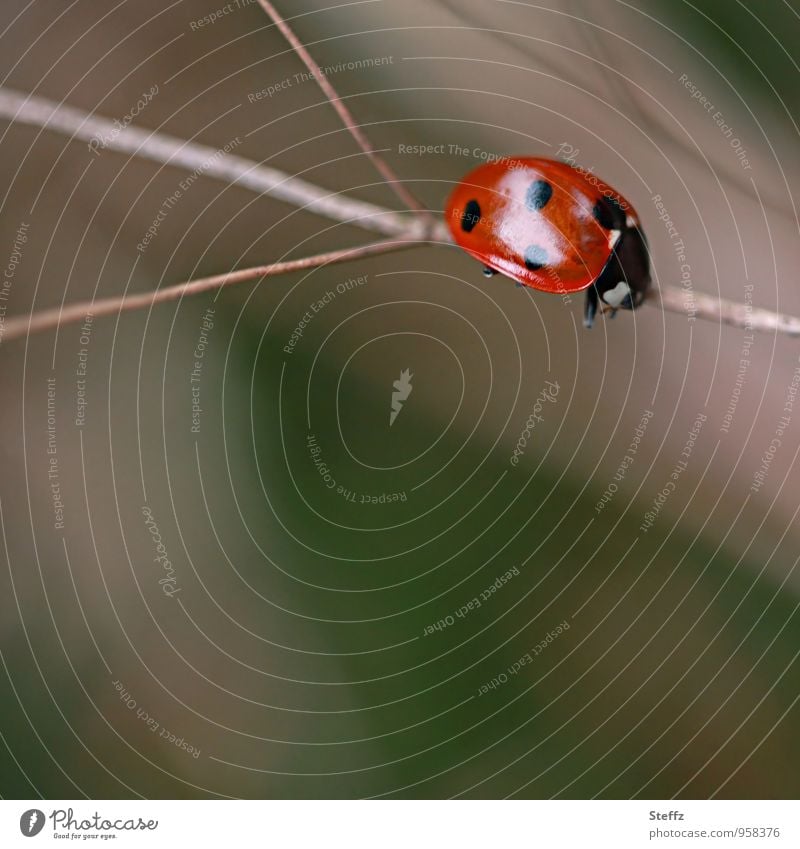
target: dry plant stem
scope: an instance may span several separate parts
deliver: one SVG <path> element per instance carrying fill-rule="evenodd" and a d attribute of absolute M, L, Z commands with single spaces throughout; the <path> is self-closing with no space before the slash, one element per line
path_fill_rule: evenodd
<path fill-rule="evenodd" d="M 399 250 L 417 244 L 416 240 L 391 239 L 355 247 L 272 264 L 248 268 L 172 285 L 154 291 L 126 296 L 114 296 L 102 299 L 74 303 L 61 309 L 53 308 L 26 316 L 9 319 L 0 327 L 0 341 L 7 341 L 34 333 L 82 321 L 88 313 L 94 317 L 150 307 L 154 305 L 211 290 L 253 280 Z"/>
<path fill-rule="evenodd" d="M 800 318 L 757 308 L 752 308 L 744 304 L 714 297 L 705 294 L 694 292 L 692 296 L 692 305 L 697 317 L 707 320 L 726 324 L 731 326 L 765 332 L 776 332 L 796 337 L 800 335 Z M 648 302 L 659 305 L 665 310 L 687 314 L 687 305 L 686 294 L 678 287 L 662 287 L 660 294 L 654 293 Z"/>
<path fill-rule="evenodd" d="M 343 124 L 363 151 L 368 155 L 375 167 L 405 205 L 412 210 L 427 213 L 424 207 L 404 185 L 400 178 L 376 150 L 358 125 L 354 118 L 316 62 L 285 20 L 269 0 L 259 0 L 260 5 L 278 28 L 294 51 L 306 66 L 341 119 Z"/>
<path fill-rule="evenodd" d="M 0 87 L 0 118 L 7 118 L 15 124 L 25 124 L 47 129 L 86 142 L 100 142 L 97 153 L 87 152 L 88 157 L 103 157 L 107 151 L 117 151 L 236 184 L 328 218 L 391 236 L 406 233 L 412 223 L 408 214 L 393 212 L 382 207 L 330 192 L 298 177 L 232 154 L 221 155 L 217 149 L 131 126 L 121 131 L 112 121 L 69 106 Z"/>
<path fill-rule="evenodd" d="M 417 217 L 391 211 L 383 207 L 334 194 L 304 180 L 240 157 L 229 155 L 220 157 L 216 149 L 130 126 L 120 133 L 112 121 L 48 100 L 0 88 L 0 118 L 45 129 L 87 142 L 97 138 L 104 139 L 104 150 L 114 150 L 194 172 L 199 170 L 205 175 L 257 191 L 332 220 L 404 240 L 424 239 L 427 229 Z M 744 304 L 723 300 L 694 292 L 696 318 L 766 332 L 776 332 L 794 336 L 800 335 L 800 318 L 754 308 L 749 312 Z M 662 286 L 647 302 L 686 316 L 686 295 L 680 287 Z M 16 336 L 28 330 L 42 330 L 56 325 L 41 322 L 40 318 L 53 312 L 47 312 L 6 320 L 3 338 L 9 340 L 8 329 L 13 328 Z M 450 236 L 444 221 L 437 221 L 428 235 L 428 241 L 434 243 L 450 243 Z M 159 302 L 157 297 L 165 289 L 124 299 L 126 309 L 132 309 L 133 297 L 141 298 L 144 306 Z M 86 304 L 79 304 L 64 308 L 63 316 L 71 315 L 74 308 L 85 315 Z M 122 303 L 123 298 L 108 298 L 94 303 Z M 215 280 L 227 281 L 231 275 L 219 275 Z M 349 254 L 342 259 L 355 258 Z"/>

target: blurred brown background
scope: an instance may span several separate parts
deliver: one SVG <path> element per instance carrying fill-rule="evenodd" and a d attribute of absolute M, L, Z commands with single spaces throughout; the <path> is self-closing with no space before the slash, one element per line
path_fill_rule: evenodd
<path fill-rule="evenodd" d="M 794 797 L 798 794 L 797 533 L 800 403 L 785 405 L 800 357 L 797 339 L 756 335 L 739 378 L 745 332 L 647 307 L 583 331 L 579 296 L 569 303 L 482 276 L 475 262 L 452 247 L 422 247 L 93 322 L 88 343 L 77 325 L 2 345 L 2 560 L 0 600 L 0 791 L 4 797 L 298 797 L 423 796 Z M 770 309 L 800 314 L 798 285 L 796 3 L 559 2 L 549 4 L 386 0 L 342 5 L 324 2 L 278 3 L 321 66 L 379 58 L 380 65 L 331 73 L 334 85 L 407 184 L 438 214 L 454 182 L 488 155 L 555 155 L 563 145 L 636 204 L 650 239 L 656 284 L 681 285 L 681 262 L 652 197 L 659 194 L 684 244 L 690 290 L 714 293 Z M 154 84 L 159 91 L 133 124 L 235 152 L 333 190 L 395 209 L 396 202 L 346 132 L 257 4 L 200 0 L 172 3 L 4 2 L 1 13 L 5 85 L 121 121 Z M 11 261 L 20 225 L 28 232 L 8 293 L 8 316 L 94 296 L 150 289 L 194 276 L 366 242 L 370 235 L 210 178 L 197 179 L 174 206 L 142 253 L 136 246 L 187 173 L 3 120 L 3 268 Z M 547 379 L 561 387 L 515 469 L 508 460 Z M 677 465 L 699 413 L 707 416 L 675 489 L 646 533 L 639 527 Z M 337 296 L 313 319 L 293 355 L 282 350 L 309 305 L 351 277 L 368 281 Z M 646 410 L 654 414 L 611 502 L 597 511 Z M 167 598 L 144 505 L 152 511 L 179 593 Z M 192 432 L 194 350 L 205 332 L 199 433 Z M 390 428 L 391 383 L 408 367 L 414 390 Z M 326 488 L 306 442 L 313 433 L 332 477 L 355 501 Z M 513 676 L 506 671 L 565 620 L 572 625 Z M 75 426 L 80 352 L 86 349 L 86 422 Z M 454 613 L 510 571 L 513 576 L 463 619 Z M 751 485 L 785 415 L 780 440 L 758 493 Z M 410 156 L 399 145 L 444 145 L 444 153 Z M 53 480 L 65 509 L 62 529 L 53 508 Z M 404 493 L 405 501 L 360 503 L 384 493 Z M 270 98 L 247 96 L 284 82 Z"/>

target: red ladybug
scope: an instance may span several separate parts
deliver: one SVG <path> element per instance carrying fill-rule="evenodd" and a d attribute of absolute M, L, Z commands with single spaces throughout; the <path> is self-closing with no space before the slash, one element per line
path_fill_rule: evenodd
<path fill-rule="evenodd" d="M 482 263 L 488 277 L 499 272 L 529 287 L 552 293 L 567 293 L 587 290 L 584 325 L 591 328 L 600 299 L 613 316 L 618 308 L 634 309 L 643 302 L 650 284 L 647 243 L 634 208 L 624 198 L 590 172 L 557 160 L 514 156 L 475 168 L 456 186 L 447 203 L 446 217 L 455 242 Z"/>

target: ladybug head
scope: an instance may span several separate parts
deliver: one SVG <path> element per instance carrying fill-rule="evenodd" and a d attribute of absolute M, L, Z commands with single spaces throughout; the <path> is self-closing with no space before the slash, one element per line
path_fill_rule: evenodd
<path fill-rule="evenodd" d="M 643 232 L 637 227 L 629 227 L 623 230 L 612 253 L 601 274 L 595 282 L 587 291 L 584 325 L 591 328 L 598 305 L 598 299 L 605 308 L 614 313 L 618 308 L 632 310 L 640 306 L 645 299 L 650 285 L 649 256 L 647 242 Z"/>

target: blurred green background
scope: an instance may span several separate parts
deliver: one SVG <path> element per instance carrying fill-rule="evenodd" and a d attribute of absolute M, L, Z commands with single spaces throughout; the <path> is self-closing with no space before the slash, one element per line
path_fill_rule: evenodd
<path fill-rule="evenodd" d="M 453 247 L 420 248 L 274 279 L 94 322 L 87 344 L 78 325 L 2 345 L 3 564 L 0 574 L 0 794 L 11 798 L 220 797 L 796 797 L 798 793 L 798 470 L 800 407 L 794 409 L 760 491 L 749 490 L 784 412 L 800 352 L 797 340 L 756 335 L 739 381 L 745 332 L 647 307 L 583 331 L 579 296 L 565 301 L 483 278 L 476 263 Z M 318 1 L 278 4 L 322 66 L 382 57 L 381 65 L 333 73 L 331 80 L 402 178 L 438 215 L 453 184 L 486 155 L 554 155 L 565 144 L 636 205 L 650 238 L 656 285 L 681 285 L 681 265 L 652 198 L 659 194 L 684 243 L 691 289 L 743 301 L 751 284 L 753 305 L 798 314 L 796 185 L 797 11 L 794 3 L 555 2 L 549 5 L 413 0 L 336 4 Z M 7 86 L 120 120 L 154 83 L 160 90 L 134 124 L 219 148 L 238 138 L 236 153 L 328 188 L 395 209 L 396 204 L 313 83 L 297 81 L 303 68 L 255 3 L 233 3 L 223 15 L 221 2 L 8 2 L 1 9 Z M 143 253 L 136 246 L 186 172 L 105 150 L 96 158 L 83 142 L 3 121 L 3 257 L 10 256 L 21 222 L 30 229 L 9 297 L 8 315 L 126 290 L 143 291 L 195 276 L 362 243 L 371 235 L 205 177 L 186 190 Z M 55 379 L 54 425 L 65 528 L 54 527 L 48 434 L 47 379 Z M 697 415 L 707 416 L 684 470 L 651 529 L 640 526 L 682 455 Z M 509 460 L 547 380 L 559 385 L 514 467 Z M 151 509 L 179 592 L 168 598 L 142 506 Z M 648 411 L 642 442 L 609 503 L 597 508 Z M 76 427 L 76 368 L 87 349 L 86 425 Z M 412 392 L 391 426 L 392 385 L 408 368 Z M 332 290 L 290 355 L 283 350 L 306 310 Z M 399 145 L 445 145 L 445 152 L 413 157 Z M 713 114 L 748 151 L 746 169 Z M 507 670 L 544 640 L 547 645 L 514 675 Z M 191 382 L 199 341 L 206 343 L 199 382 Z M 684 75 L 715 107 L 705 109 L 680 79 Z M 482 605 L 459 618 L 455 612 L 483 593 Z M 247 96 L 290 80 L 270 98 Z"/>

